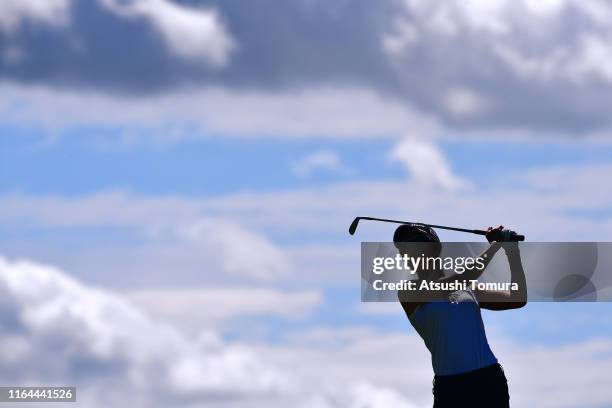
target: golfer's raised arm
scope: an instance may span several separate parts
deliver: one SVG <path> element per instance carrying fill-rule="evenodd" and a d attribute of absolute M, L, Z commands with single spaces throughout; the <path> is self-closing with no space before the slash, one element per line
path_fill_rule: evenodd
<path fill-rule="evenodd" d="M 494 228 L 490 226 L 487 230 L 486 239 L 491 243 L 490 247 L 481 254 L 479 258 L 481 259 L 484 266 L 480 268 L 473 268 L 461 274 L 456 274 L 440 279 L 443 281 L 463 281 L 478 280 L 485 270 L 501 246 L 503 226 L 499 226 Z"/>
<path fill-rule="evenodd" d="M 526 280 L 519 249 L 518 243 L 513 242 L 503 243 L 503 246 L 507 255 L 509 263 L 511 275 L 511 283 L 517 283 L 518 287 L 517 291 L 512 292 L 512 300 L 521 305 L 517 307 L 521 307 L 524 306 L 528 300 Z"/>
<path fill-rule="evenodd" d="M 481 308 L 492 310 L 504 310 L 521 308 L 526 305 L 528 297 L 526 280 L 520 254 L 518 243 L 514 242 L 504 242 L 503 246 L 509 262 L 510 272 L 510 283 L 517 286 L 517 290 L 503 291 L 478 291 L 477 295 Z"/>

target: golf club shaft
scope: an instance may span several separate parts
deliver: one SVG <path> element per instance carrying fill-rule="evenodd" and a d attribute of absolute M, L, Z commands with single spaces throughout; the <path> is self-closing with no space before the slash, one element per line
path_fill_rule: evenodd
<path fill-rule="evenodd" d="M 408 225 L 419 226 L 456 231 L 465 232 L 480 235 L 486 235 L 487 231 L 475 229 L 469 229 L 437 225 L 404 221 L 371 217 L 356 217 L 353 221 L 349 228 L 349 234 L 353 235 L 355 232 L 358 224 L 360 220 L 367 220 L 378 221 L 401 224 Z M 510 234 L 510 241 L 524 241 L 526 236 L 517 234 L 511 231 Z"/>
<path fill-rule="evenodd" d="M 449 230 L 463 232 L 471 233 L 479 235 L 486 235 L 487 232 L 483 230 L 473 229 L 468 229 L 462 228 L 437 225 L 421 223 L 410 222 L 395 220 L 379 218 L 371 217 L 358 217 L 359 219 L 364 220 L 380 221 L 385 222 L 401 224 L 420 226 L 424 226 L 433 228 Z"/>

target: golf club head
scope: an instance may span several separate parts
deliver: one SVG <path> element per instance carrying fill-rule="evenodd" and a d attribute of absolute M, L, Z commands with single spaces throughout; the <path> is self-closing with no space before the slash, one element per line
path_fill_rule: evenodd
<path fill-rule="evenodd" d="M 354 235 L 355 232 L 361 217 L 356 217 L 351 224 L 349 228 L 349 233 L 350 235 Z"/>

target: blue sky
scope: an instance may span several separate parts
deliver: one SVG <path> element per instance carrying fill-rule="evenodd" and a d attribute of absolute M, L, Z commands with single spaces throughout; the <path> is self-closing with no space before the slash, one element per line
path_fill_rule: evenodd
<path fill-rule="evenodd" d="M 168 406 L 282 407 L 327 408 L 429 407 L 431 369 L 427 352 L 396 304 L 362 304 L 359 300 L 359 241 L 389 241 L 393 227 L 366 223 L 354 238 L 345 233 L 354 215 L 368 215 L 478 228 L 504 223 L 535 241 L 612 241 L 611 124 L 609 116 L 612 8 L 607 2 L 501 0 L 488 2 L 356 1 L 239 1 L 118 0 L 30 0 L 0 4 L 0 273 L 2 345 L 7 352 L 0 360 L 0 381 L 6 383 L 77 384 L 83 406 Z M 507 370 L 516 407 L 612 407 L 606 375 L 612 367 L 610 303 L 582 304 L 533 303 L 518 311 L 483 314 L 492 347 Z M 474 239 L 457 233 L 441 232 L 445 240 Z M 116 384 L 114 393 L 98 398 L 108 384 Z M 560 395 L 544 401 L 543 389 Z"/>
<path fill-rule="evenodd" d="M 2 152 L 2 190 L 35 194 L 81 195 L 103 190 L 120 189 L 147 195 L 172 194 L 199 196 L 214 196 L 239 191 L 264 191 L 315 186 L 351 180 L 404 179 L 407 174 L 401 165 L 388 160 L 388 152 L 393 146 L 393 140 L 372 138 L 365 140 L 327 140 L 321 137 L 306 140 L 260 139 L 248 140 L 207 135 L 196 135 L 199 139 L 170 144 L 113 144 L 102 137 L 82 137 L 83 129 L 71 130 L 56 140 L 47 141 L 46 136 L 39 131 L 24 131 L 18 128 L 8 127 L 3 129 Z M 464 141 L 443 140 L 438 145 L 450 163 L 455 173 L 471 180 L 481 188 L 493 184 L 482 178 L 484 170 L 496 177 L 496 182 L 508 179 L 508 175 L 540 167 L 564 165 L 607 164 L 612 160 L 612 146 L 606 143 L 591 143 L 553 140 L 533 141 L 473 140 Z M 333 152 L 346 167 L 346 171 L 326 168 L 316 168 L 306 176 L 296 171 L 295 166 L 306 157 L 322 151 Z M 102 128 L 89 130 L 94 134 L 104 133 Z"/>

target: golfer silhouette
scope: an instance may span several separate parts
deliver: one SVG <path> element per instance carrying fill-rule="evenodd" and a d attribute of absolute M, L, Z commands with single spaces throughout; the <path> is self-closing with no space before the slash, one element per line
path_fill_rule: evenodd
<path fill-rule="evenodd" d="M 468 270 L 462 274 L 445 276 L 442 270 L 416 270 L 418 279 L 433 282 L 451 282 L 477 280 L 498 250 L 503 247 L 509 261 L 511 282 L 518 284 L 518 290 L 508 292 L 467 290 L 406 293 L 398 292 L 401 304 L 410 322 L 420 336 L 431 353 L 434 376 L 433 388 L 434 408 L 480 407 L 497 408 L 509 407 L 509 395 L 507 381 L 503 370 L 488 344 L 480 309 L 503 310 L 522 308 L 527 302 L 527 287 L 517 242 L 510 242 L 513 233 L 500 227 L 488 228 L 486 236 L 491 245 L 481 256 L 484 261 L 484 268 Z M 394 233 L 394 243 L 401 254 L 410 254 L 410 250 L 415 251 L 413 243 L 423 243 L 425 256 L 435 257 L 440 255 L 441 249 L 440 240 L 432 228 L 420 226 L 402 225 Z"/>

